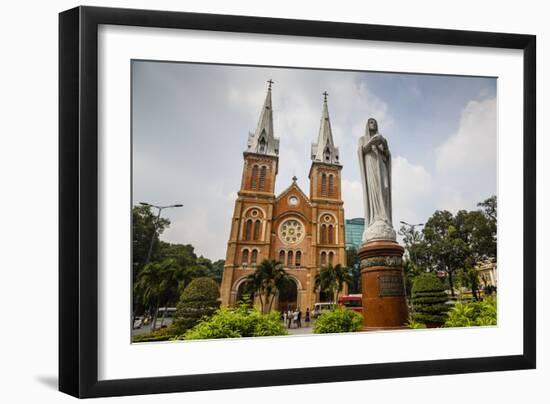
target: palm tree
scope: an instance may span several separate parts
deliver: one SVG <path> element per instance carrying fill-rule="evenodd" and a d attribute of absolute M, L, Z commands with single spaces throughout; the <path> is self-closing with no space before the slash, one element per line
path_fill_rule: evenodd
<path fill-rule="evenodd" d="M 275 260 L 269 260 L 265 259 L 256 267 L 255 272 L 247 277 L 247 286 L 252 291 L 258 294 L 261 306 L 262 312 L 267 313 L 271 311 L 272 305 L 275 297 L 278 291 L 289 278 L 281 263 Z"/>
<path fill-rule="evenodd" d="M 339 264 L 335 266 L 329 264 L 329 265 L 321 267 L 319 272 L 315 278 L 315 290 L 320 290 L 329 293 L 333 299 L 333 303 L 336 304 L 338 300 L 339 293 L 343 290 L 346 283 L 350 283 L 352 279 L 347 268 Z"/>
<path fill-rule="evenodd" d="M 158 310 L 161 304 L 166 305 L 177 293 L 179 284 L 180 268 L 175 259 L 166 259 L 160 262 L 152 262 L 146 265 L 139 275 L 135 287 L 135 295 L 137 299 L 140 299 L 143 304 L 153 311 L 153 318 L 151 331 L 154 331 Z M 164 319 L 165 310 L 163 316 Z"/>

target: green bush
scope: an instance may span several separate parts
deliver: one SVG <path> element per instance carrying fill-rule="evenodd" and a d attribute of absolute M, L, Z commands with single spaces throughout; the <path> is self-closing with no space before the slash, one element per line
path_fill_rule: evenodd
<path fill-rule="evenodd" d="M 177 334 L 177 329 L 173 326 L 168 327 L 164 327 L 147 334 L 139 335 L 132 337 L 132 342 L 138 343 L 143 342 L 150 342 L 167 341 L 173 339 Z"/>
<path fill-rule="evenodd" d="M 409 328 L 412 329 L 422 329 L 426 328 L 426 325 L 424 323 L 417 321 L 416 321 L 411 317 L 409 317 L 409 318 L 405 325 Z"/>
<path fill-rule="evenodd" d="M 185 289 L 181 295 L 176 310 L 174 324 L 180 334 L 195 326 L 200 321 L 210 317 L 216 310 L 219 306 L 219 291 L 217 283 L 210 278 L 206 277 L 194 278 Z"/>
<path fill-rule="evenodd" d="M 434 273 L 423 273 L 414 279 L 412 289 L 412 297 L 411 301 L 413 307 L 412 320 L 430 325 L 439 326 L 446 322 L 449 307 L 446 303 L 448 297 L 443 284 Z"/>
<path fill-rule="evenodd" d="M 330 311 L 323 312 L 315 322 L 314 333 L 331 333 L 354 332 L 361 331 L 363 326 L 363 318 L 361 315 L 354 311 L 339 307 Z"/>
<path fill-rule="evenodd" d="M 257 308 L 251 308 L 244 303 L 237 308 L 222 308 L 216 311 L 214 315 L 209 319 L 201 322 L 191 329 L 174 339 L 183 339 L 188 340 L 250 337 L 286 335 L 287 331 L 280 321 L 280 314 L 277 312 L 272 312 L 268 314 L 262 314 Z"/>
<path fill-rule="evenodd" d="M 486 298 L 485 300 L 481 301 L 466 303 L 457 303 L 448 313 L 448 317 L 444 325 L 446 327 L 457 327 L 480 326 L 488 326 L 497 324 L 497 311 L 496 298 Z"/>

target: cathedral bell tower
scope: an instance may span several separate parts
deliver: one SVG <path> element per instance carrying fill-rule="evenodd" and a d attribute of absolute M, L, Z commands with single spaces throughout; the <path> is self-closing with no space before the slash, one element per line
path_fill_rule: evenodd
<path fill-rule="evenodd" d="M 325 91 L 317 143 L 313 143 L 311 147 L 311 166 L 309 174 L 310 184 L 310 199 L 313 206 L 313 232 L 314 236 L 313 245 L 316 252 L 315 261 L 317 268 L 330 264 L 335 265 L 346 265 L 344 220 L 344 212 L 341 191 L 341 174 L 342 166 L 339 161 L 339 149 L 334 145 L 327 101 L 328 93 Z"/>
<path fill-rule="evenodd" d="M 274 136 L 272 101 L 272 87 L 273 81 L 269 79 L 267 94 L 260 115 L 256 129 L 254 133 L 249 133 L 246 150 L 242 153 L 244 160 L 240 190 L 234 208 L 223 276 L 220 291 L 223 306 L 235 305 L 240 291 L 241 281 L 254 270 L 256 265 L 269 256 L 269 248 L 271 236 L 275 182 L 278 169 L 279 139 Z"/>

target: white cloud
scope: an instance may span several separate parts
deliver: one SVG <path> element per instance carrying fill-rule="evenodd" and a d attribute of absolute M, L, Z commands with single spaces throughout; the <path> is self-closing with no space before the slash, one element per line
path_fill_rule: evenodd
<path fill-rule="evenodd" d="M 463 177 L 469 174 L 477 175 L 486 171 L 494 173 L 496 166 L 496 101 L 493 97 L 483 101 L 470 101 L 462 112 L 459 128 L 456 133 L 449 137 L 447 141 L 436 149 L 436 169 L 439 174 L 459 175 Z"/>
<path fill-rule="evenodd" d="M 438 209 L 445 209 L 455 212 L 459 209 L 475 209 L 475 201 L 480 201 L 490 196 L 496 189 L 497 152 L 496 119 L 496 98 L 491 98 L 481 101 L 470 101 L 464 108 L 462 112 L 458 130 L 436 149 L 436 161 L 435 170 L 439 190 L 437 199 Z"/>
<path fill-rule="evenodd" d="M 399 228 L 399 221 L 405 221 L 411 223 L 425 220 L 426 208 L 431 207 L 434 192 L 433 179 L 429 172 L 423 166 L 410 163 L 405 157 L 397 156 L 392 159 L 392 182 L 393 222 L 395 228 Z"/>

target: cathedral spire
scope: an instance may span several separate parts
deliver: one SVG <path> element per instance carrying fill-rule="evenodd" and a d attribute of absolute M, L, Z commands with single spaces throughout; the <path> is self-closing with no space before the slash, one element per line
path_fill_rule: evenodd
<path fill-rule="evenodd" d="M 273 80 L 269 79 L 268 81 L 268 90 L 255 132 L 249 134 L 247 152 L 266 155 L 277 156 L 279 152 L 279 139 L 274 137 L 272 102 L 272 95 L 271 97 Z"/>
<path fill-rule="evenodd" d="M 327 100 L 328 94 L 326 91 L 323 93 L 324 99 L 319 134 L 317 143 L 313 143 L 311 147 L 311 159 L 314 161 L 323 162 L 329 164 L 339 164 L 339 150 L 334 144 L 328 110 L 328 104 Z"/>

